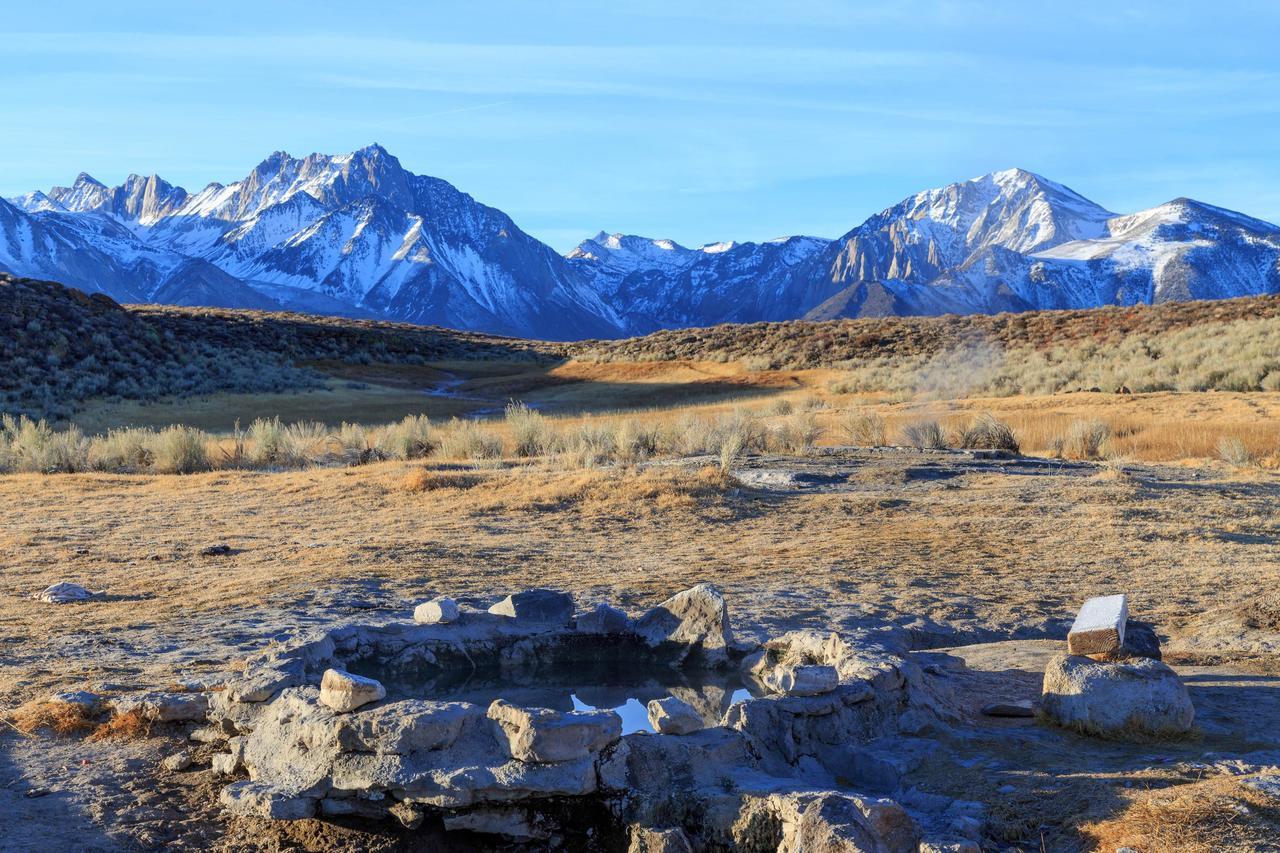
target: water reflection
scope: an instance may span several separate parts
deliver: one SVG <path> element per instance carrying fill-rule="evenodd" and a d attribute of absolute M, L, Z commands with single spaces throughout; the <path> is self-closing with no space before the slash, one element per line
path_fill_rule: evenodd
<path fill-rule="evenodd" d="M 659 666 L 640 667 L 590 663 L 531 668 L 420 672 L 389 671 L 375 662 L 355 662 L 348 667 L 350 672 L 376 678 L 386 686 L 390 700 L 414 698 L 467 702 L 484 706 L 499 698 L 516 705 L 547 708 L 560 711 L 611 709 L 622 717 L 624 734 L 652 730 L 645 707 L 650 700 L 674 696 L 690 704 L 708 726 L 717 725 L 731 704 L 749 698 L 753 695 L 736 671 L 701 670 L 688 672 Z"/>

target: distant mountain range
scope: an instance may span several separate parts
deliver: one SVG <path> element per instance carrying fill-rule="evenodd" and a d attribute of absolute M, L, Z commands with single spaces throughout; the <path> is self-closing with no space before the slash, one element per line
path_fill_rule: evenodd
<path fill-rule="evenodd" d="M 132 175 L 119 187 L 107 187 L 82 172 L 71 185 L 0 201 L 0 271 L 57 281 L 123 301 L 265 309 L 382 318 L 543 339 L 627 336 L 667 328 L 785 319 L 1015 311 L 1229 297 L 1280 292 L 1280 226 L 1185 198 L 1129 215 L 1115 215 L 1060 184 L 1023 170 L 1007 170 L 917 194 L 873 216 L 836 240 L 797 236 L 760 243 L 716 243 L 692 249 L 664 240 L 601 232 L 563 256 L 523 232 L 502 212 L 479 203 L 442 179 L 412 174 L 382 147 L 374 144 L 348 155 L 270 156 L 242 180 L 190 193 L 159 178 Z"/>

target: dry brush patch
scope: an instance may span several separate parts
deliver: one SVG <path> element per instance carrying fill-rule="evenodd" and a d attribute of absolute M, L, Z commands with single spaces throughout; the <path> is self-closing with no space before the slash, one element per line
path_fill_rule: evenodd
<path fill-rule="evenodd" d="M 1220 851 L 1249 851 L 1272 847 L 1280 831 L 1280 810 L 1275 801 L 1244 785 L 1236 778 L 1228 777 L 1137 793 L 1117 816 L 1083 825 L 1082 830 L 1102 851 L 1127 847 L 1147 853 L 1216 853 Z"/>

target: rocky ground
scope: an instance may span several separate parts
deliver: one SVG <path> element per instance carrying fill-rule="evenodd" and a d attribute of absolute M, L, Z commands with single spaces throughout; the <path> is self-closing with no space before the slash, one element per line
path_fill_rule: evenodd
<path fill-rule="evenodd" d="M 608 599 L 636 611 L 702 579 L 723 588 L 741 633 L 758 638 L 804 627 L 849 631 L 884 626 L 966 701 L 971 711 L 949 732 L 923 741 L 884 769 L 894 787 L 987 804 L 986 843 L 994 849 L 1087 849 L 1092 843 L 1080 828 L 1124 812 L 1146 791 L 1205 783 L 1278 764 L 1275 652 L 1279 636 L 1276 478 L 1263 475 L 1242 479 L 1219 469 L 975 459 L 965 454 L 835 453 L 804 459 L 748 458 L 734 471 L 739 483 L 686 489 L 698 461 L 655 472 L 478 472 L 468 486 L 413 493 L 402 486 L 408 464 L 278 473 L 223 472 L 182 478 L 90 476 L 0 478 L 0 638 L 6 665 L 0 679 L 7 708 L 57 689 L 113 691 L 220 682 L 256 651 L 333 620 L 407 615 L 415 603 L 443 592 L 482 606 L 515 589 L 542 584 L 571 590 L 581 603 Z M 162 724 L 141 740 L 0 736 L 0 849 L 442 849 L 440 840 L 382 826 L 305 821 L 283 825 L 222 815 L 203 747 L 185 740 L 191 724 Z M 984 717 L 976 709 L 994 699 L 1036 697 L 1043 667 L 1084 597 L 1128 591 L 1133 614 L 1154 623 L 1197 708 L 1197 735 L 1185 741 L 1127 745 L 1076 736 L 1029 721 Z M 66 579 L 103 593 L 84 603 L 53 605 L 32 601 L 29 594 Z M 161 767 L 162 758 L 194 745 L 196 762 L 180 772 Z M 1267 807 L 1256 805 L 1243 825 L 1270 827 Z M 205 545 L 228 543 L 230 553 L 202 556 Z"/>

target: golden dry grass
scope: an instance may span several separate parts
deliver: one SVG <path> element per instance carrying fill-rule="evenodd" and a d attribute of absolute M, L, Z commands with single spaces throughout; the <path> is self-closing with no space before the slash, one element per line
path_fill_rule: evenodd
<path fill-rule="evenodd" d="M 406 481 L 423 463 L 384 462 L 356 468 L 319 468 L 287 472 L 219 471 L 186 476 L 86 474 L 0 476 L 0 596 L 7 602 L 0 619 L 5 635 L 24 639 L 7 649 L 22 664 L 0 672 L 0 688 L 31 691 L 112 675 L 44 651 L 47 639 L 236 612 L 336 584 L 376 579 L 408 600 L 431 594 L 492 596 L 527 586 L 560 586 L 587 600 L 609 599 L 640 607 L 702 580 L 719 583 L 744 619 L 775 613 L 778 595 L 801 596 L 811 617 L 833 625 L 858 612 L 992 626 L 1072 613 L 1082 599 L 1103 590 L 1125 589 L 1137 611 L 1171 633 L 1209 609 L 1243 607 L 1258 590 L 1280 585 L 1279 527 L 1272 484 L 1189 471 L 1183 482 L 1156 482 L 1130 475 L 1116 480 L 1048 473 L 1031 478 L 979 472 L 939 482 L 912 480 L 912 460 L 889 458 L 859 466 L 854 491 L 773 496 L 739 488 L 716 471 L 605 469 L 561 472 L 539 466 L 464 472 L 477 480 L 471 488 L 406 489 Z M 107 599 L 52 608 L 29 599 L 29 594 L 62 579 L 107 589 Z M 220 559 L 200 557 L 200 547 L 226 541 L 236 552 Z"/>
<path fill-rule="evenodd" d="M 1121 813 L 1107 819 L 1086 824 L 1082 828 L 1084 835 L 1095 843 L 1096 849 L 1108 851 L 1126 847 L 1146 853 L 1217 853 L 1221 851 L 1249 851 L 1273 847 L 1280 829 L 1280 810 L 1275 802 L 1229 777 L 1219 777 L 1203 782 L 1144 792 L 1135 795 Z"/>
<path fill-rule="evenodd" d="M 108 720 L 95 728 L 89 737 L 90 741 L 117 740 L 134 740 L 144 738 L 150 735 L 154 723 L 146 717 L 141 709 L 135 708 L 120 714 L 115 714 Z"/>
<path fill-rule="evenodd" d="M 8 715 L 8 723 L 27 736 L 45 730 L 57 735 L 64 736 L 83 732 L 93 728 L 94 724 L 87 714 L 83 706 L 70 703 L 41 701 L 26 702 Z"/>

